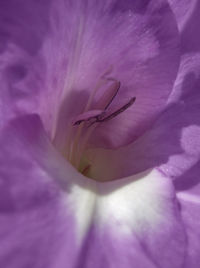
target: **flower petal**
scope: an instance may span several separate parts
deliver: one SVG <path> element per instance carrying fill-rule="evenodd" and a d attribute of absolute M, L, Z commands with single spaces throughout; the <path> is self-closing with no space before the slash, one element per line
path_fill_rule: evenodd
<path fill-rule="evenodd" d="M 51 159 L 51 148 L 42 128 L 42 126 L 37 116 L 27 116 L 11 122 L 9 127 L 4 130 L 1 134 L 0 142 L 1 146 L 0 159 L 0 235 L 1 239 L 0 248 L 0 267 L 19 268 L 25 267 L 34 268 L 46 267 L 53 268 L 65 268 L 67 263 L 72 268 L 77 257 L 74 249 L 76 249 L 73 217 L 69 210 L 63 202 L 63 193 L 60 186 L 61 180 L 58 185 L 58 179 L 67 177 L 64 169 L 64 176 L 60 167 L 64 166 L 62 163 L 57 165 L 59 157 L 55 154 L 54 159 Z M 65 193 L 70 190 L 69 181 L 65 181 Z M 68 169 L 68 178 L 70 176 Z"/>
<path fill-rule="evenodd" d="M 102 1 L 95 5 L 93 1 L 76 1 L 72 5 L 67 1 L 46 1 L 42 3 L 33 1 L 28 4 L 24 1 L 9 1 L 1 4 L 0 14 L 2 22 L 0 27 L 1 39 L 1 84 L 3 89 L 1 95 L 4 117 L 4 121 L 13 116 L 27 112 L 35 112 L 39 113 L 49 134 L 53 138 L 61 99 L 66 96 L 64 113 L 61 117 L 61 125 L 67 125 L 69 116 L 73 117 L 82 112 L 87 101 L 88 96 L 94 88 L 100 76 L 107 71 L 113 69 L 110 75 L 121 81 L 121 88 L 118 97 L 113 105 L 119 107 L 136 95 L 137 102 L 124 115 L 122 114 L 98 130 L 100 138 L 103 134 L 104 140 L 98 138 L 106 146 L 116 146 L 129 142 L 138 136 L 154 118 L 163 106 L 170 91 L 178 67 L 179 57 L 177 47 L 178 40 L 176 27 L 174 18 L 164 0 L 144 2 L 138 1 Z M 71 107 L 70 103 L 77 102 L 77 107 Z M 60 95 L 65 84 L 64 95 Z M 133 126 L 135 131 L 130 128 L 130 121 Z M 62 129 L 62 133 L 66 136 L 66 131 Z M 110 129 L 114 129 L 110 138 Z M 79 31 L 81 40 L 77 39 Z M 124 117 L 132 119 L 126 121 Z M 60 131 L 58 122 L 58 132 Z"/>
<path fill-rule="evenodd" d="M 1 85 L 0 100 L 0 110 L 3 115 L 0 120 L 2 125 L 11 117 L 29 112 L 31 113 L 35 111 L 44 114 L 42 106 L 41 96 L 43 93 L 48 94 L 45 86 L 46 74 L 46 67 L 44 64 L 44 57 L 40 53 L 44 40 L 47 36 L 49 24 L 49 16 L 48 12 L 50 7 L 50 1 L 36 1 L 32 0 L 28 1 L 20 0 L 9 0 L 7 1 L 1 1 L 0 6 L 0 81 Z M 47 96 L 45 101 L 47 103 Z"/>
<path fill-rule="evenodd" d="M 200 170 L 200 166 L 198 162 L 198 173 L 195 172 L 191 170 L 191 172 L 187 174 L 187 178 L 189 182 L 193 177 L 199 176 L 198 177 L 198 184 L 196 179 L 196 186 L 193 185 L 193 188 L 178 192 L 177 195 L 181 208 L 181 214 L 184 224 L 187 236 L 187 244 L 188 244 L 187 248 L 188 248 L 185 260 L 185 268 L 198 268 L 200 260 L 199 248 L 200 242 L 199 244 L 200 232 L 200 221 L 199 217 L 200 213 L 200 200 L 199 196 L 200 190 L 200 184 L 199 175 L 198 175 Z M 197 168 L 194 169 L 197 171 Z"/>
<path fill-rule="evenodd" d="M 99 125 L 95 132 L 92 143 L 96 146 L 117 147 L 129 143 L 138 137 L 148 127 L 163 108 L 173 85 L 179 63 L 179 38 L 175 19 L 166 1 L 104 1 L 76 1 L 72 3 L 68 1 L 62 5 L 56 1 L 54 21 L 57 19 L 56 33 L 51 36 L 58 39 L 54 51 L 59 45 L 60 51 L 58 57 L 62 57 L 66 67 L 66 73 L 62 65 L 54 75 L 54 77 L 66 77 L 64 91 L 62 96 L 63 102 L 58 118 L 57 129 L 55 140 L 65 140 L 61 135 L 66 135 L 63 126 L 70 122 L 72 117 L 83 112 L 87 100 L 99 85 L 101 80 L 112 79 L 121 82 L 121 88 L 112 103 L 113 110 L 117 110 L 132 98 L 136 97 L 135 104 L 115 118 Z M 107 87 L 102 86 L 90 106 L 95 105 L 99 95 L 103 94 Z M 80 105 L 70 108 L 77 99 Z M 53 43 L 49 39 L 49 46 Z"/>
<path fill-rule="evenodd" d="M 154 170 L 148 172 L 120 180 L 111 182 L 101 183 L 87 182 L 87 188 L 83 188 L 76 185 L 73 187 L 70 195 L 66 197 L 68 203 L 71 203 L 75 212 L 80 242 L 79 242 L 82 249 L 77 267 L 85 268 L 98 267 L 109 267 L 124 268 L 133 267 L 133 263 L 136 267 L 171 267 L 175 268 L 182 267 L 184 259 L 185 249 L 186 243 L 184 231 L 173 191 L 173 187 L 169 179 L 163 176 L 160 172 Z"/>
<path fill-rule="evenodd" d="M 182 31 L 183 31 L 189 20 L 193 14 L 194 10 L 196 7 L 198 1 L 196 0 L 168 0 L 170 4 L 172 9 L 174 12 L 175 13 L 178 24 L 179 30 Z"/>
<path fill-rule="evenodd" d="M 33 268 L 46 267 L 55 268 L 76 267 L 86 268 L 95 267 L 106 267 L 114 266 L 118 268 L 131 267 L 134 262 L 139 267 L 158 267 L 166 268 L 170 266 L 177 268 L 181 267 L 184 259 L 185 243 L 185 236 L 171 181 L 156 170 L 150 171 L 113 182 L 102 183 L 91 180 L 81 175 L 59 155 L 49 143 L 38 117 L 33 115 L 23 117 L 11 122 L 9 127 L 1 133 L 0 176 L 1 180 L 0 211 L 1 234 L 0 263 L 1 267 L 17 268 L 28 267 Z"/>
<path fill-rule="evenodd" d="M 181 49 L 183 53 L 199 52 L 200 50 L 200 40 L 199 36 L 194 33 L 198 32 L 198 28 L 200 24 L 200 3 L 198 0 L 194 6 L 194 9 L 190 17 L 190 18 L 184 28 L 184 30 L 181 35 Z"/>

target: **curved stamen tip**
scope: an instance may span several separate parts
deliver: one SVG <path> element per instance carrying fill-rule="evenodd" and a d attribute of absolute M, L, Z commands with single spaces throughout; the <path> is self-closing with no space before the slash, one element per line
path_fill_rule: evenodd
<path fill-rule="evenodd" d="M 136 97 L 134 97 L 130 99 L 129 102 L 124 105 L 120 108 L 109 115 L 105 117 L 101 118 L 99 118 L 98 117 L 97 122 L 104 122 L 112 119 L 129 108 L 136 100 Z"/>
<path fill-rule="evenodd" d="M 75 125 L 79 125 L 83 122 L 90 122 L 90 126 L 95 123 L 98 123 L 107 121 L 112 119 L 129 108 L 136 100 L 136 97 L 133 97 L 124 105 L 112 113 L 108 115 L 107 116 L 106 110 L 102 111 L 103 110 L 94 110 L 86 112 L 80 115 L 73 120 L 72 124 Z"/>

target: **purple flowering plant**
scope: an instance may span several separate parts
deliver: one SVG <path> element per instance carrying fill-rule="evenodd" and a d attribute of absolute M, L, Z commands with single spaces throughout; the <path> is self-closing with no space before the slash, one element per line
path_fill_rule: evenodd
<path fill-rule="evenodd" d="M 200 262 L 200 39 L 198 34 L 200 23 L 200 4 L 197 0 L 0 0 L 0 184 L 0 268 L 199 268 Z"/>

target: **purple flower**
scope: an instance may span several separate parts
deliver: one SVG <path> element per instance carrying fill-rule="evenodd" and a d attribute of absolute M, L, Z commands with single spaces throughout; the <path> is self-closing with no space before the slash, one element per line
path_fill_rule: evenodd
<path fill-rule="evenodd" d="M 58 0 L 1 0 L 0 5 L 0 130 L 0 268 L 114 268 L 198 268 L 200 261 L 200 199 L 199 195 L 200 153 L 200 41 L 198 34 L 200 5 L 197 0 Z"/>

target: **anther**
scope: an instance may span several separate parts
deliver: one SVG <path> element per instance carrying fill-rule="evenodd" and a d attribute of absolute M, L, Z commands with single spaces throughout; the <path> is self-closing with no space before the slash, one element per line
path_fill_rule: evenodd
<path fill-rule="evenodd" d="M 102 118 L 98 117 L 97 118 L 96 122 L 104 122 L 112 119 L 129 108 L 135 101 L 136 99 L 136 97 L 134 97 L 130 99 L 130 101 L 114 112 L 107 116 Z"/>

